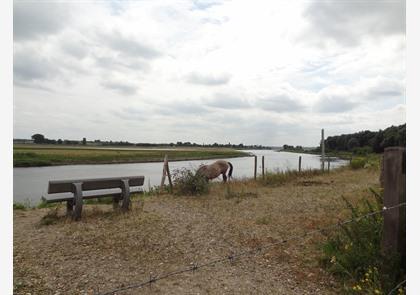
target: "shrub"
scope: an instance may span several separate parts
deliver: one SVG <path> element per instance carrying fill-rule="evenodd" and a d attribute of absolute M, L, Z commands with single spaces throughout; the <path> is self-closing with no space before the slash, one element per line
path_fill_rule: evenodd
<path fill-rule="evenodd" d="M 364 168 L 367 163 L 366 159 L 364 158 L 353 158 L 350 163 L 351 168 L 353 169 L 357 169 Z"/>
<path fill-rule="evenodd" d="M 372 147 L 368 146 L 363 146 L 365 147 L 359 147 L 355 148 L 352 150 L 354 154 L 359 155 L 368 155 L 372 153 L 373 153 L 373 151 Z"/>
<path fill-rule="evenodd" d="M 324 255 L 320 262 L 332 273 L 343 280 L 344 286 L 344 290 L 351 294 L 386 294 L 405 277 L 405 268 L 400 257 L 394 253 L 387 253 L 385 256 L 381 251 L 381 247 L 383 218 L 379 213 L 342 226 L 340 230 L 334 233 L 323 246 L 323 251 Z M 347 206 L 351 211 L 352 220 L 371 212 L 377 211 L 382 208 L 382 197 L 371 189 L 377 201 L 373 203 L 364 198 L 362 205 L 354 206 L 349 202 L 343 198 Z"/>
<path fill-rule="evenodd" d="M 173 179 L 174 189 L 174 193 L 178 195 L 201 195 L 209 193 L 209 182 L 202 176 L 200 174 L 194 173 L 190 170 L 184 168 L 182 169 L 178 169 L 174 170 Z"/>

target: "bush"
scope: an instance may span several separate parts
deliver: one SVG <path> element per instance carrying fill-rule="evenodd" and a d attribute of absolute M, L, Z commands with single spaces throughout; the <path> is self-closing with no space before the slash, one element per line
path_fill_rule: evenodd
<path fill-rule="evenodd" d="M 372 147 L 368 146 L 363 146 L 365 147 L 357 147 L 352 150 L 353 153 L 357 155 L 368 155 L 372 153 L 373 153 L 373 151 Z"/>
<path fill-rule="evenodd" d="M 401 281 L 405 278 L 405 268 L 400 257 L 394 253 L 388 253 L 385 256 L 381 251 L 382 230 L 383 222 L 382 215 L 376 214 L 342 226 L 340 230 L 329 237 L 328 241 L 323 246 L 324 257 L 321 260 L 322 264 L 332 273 L 343 280 L 345 291 L 351 294 L 386 294 Z M 372 190 L 376 198 L 376 202 L 372 203 L 365 198 L 361 206 L 354 206 L 349 202 L 343 198 L 347 206 L 351 211 L 352 220 L 371 212 L 377 211 L 382 208 L 382 200 L 381 196 Z"/>
<path fill-rule="evenodd" d="M 173 178 L 174 190 L 175 195 L 201 195 L 209 193 L 209 183 L 206 178 L 185 168 L 181 169 L 174 170 Z"/>
<path fill-rule="evenodd" d="M 350 163 L 351 168 L 354 169 L 359 169 L 364 168 L 367 163 L 366 159 L 362 158 L 353 158 Z"/>

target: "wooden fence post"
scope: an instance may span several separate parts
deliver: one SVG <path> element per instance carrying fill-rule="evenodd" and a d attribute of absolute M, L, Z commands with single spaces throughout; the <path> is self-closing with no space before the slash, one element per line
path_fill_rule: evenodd
<path fill-rule="evenodd" d="M 257 156 L 254 156 L 254 180 L 256 180 L 257 176 Z"/>
<path fill-rule="evenodd" d="M 172 195 L 173 190 L 173 186 L 170 172 L 169 165 L 169 161 L 167 161 L 166 164 L 166 170 L 168 178 L 169 184 L 169 191 Z"/>
<path fill-rule="evenodd" d="M 302 156 L 299 156 L 299 162 L 298 167 L 298 171 L 301 172 L 301 168 Z"/>
<path fill-rule="evenodd" d="M 265 160 L 264 162 L 265 158 L 266 157 L 262 156 L 262 177 L 264 180 L 265 176 Z"/>
<path fill-rule="evenodd" d="M 322 129 L 321 134 L 321 170 L 324 171 L 325 165 L 325 150 L 324 133 L 324 129 Z"/>
<path fill-rule="evenodd" d="M 385 149 L 383 157 L 383 173 L 382 177 L 384 185 L 384 190 L 383 201 L 385 207 L 391 207 L 405 202 L 406 198 L 406 191 L 405 152 L 405 148 L 401 147 L 390 147 Z M 382 249 L 383 253 L 396 253 L 394 252 L 400 253 L 405 262 L 405 246 L 406 242 L 405 225 L 405 215 L 406 209 L 404 205 L 398 208 L 385 211 L 383 214 L 384 219 L 383 228 Z"/>
<path fill-rule="evenodd" d="M 168 159 L 168 155 L 166 154 L 164 158 L 164 162 L 162 176 L 160 189 L 162 193 L 163 190 L 166 177 L 167 176 L 168 176 L 169 184 L 170 193 L 172 193 L 172 182 L 170 173 L 169 168 Z"/>
<path fill-rule="evenodd" d="M 327 160 L 327 170 L 329 174 L 330 171 L 330 157 L 328 157 Z"/>

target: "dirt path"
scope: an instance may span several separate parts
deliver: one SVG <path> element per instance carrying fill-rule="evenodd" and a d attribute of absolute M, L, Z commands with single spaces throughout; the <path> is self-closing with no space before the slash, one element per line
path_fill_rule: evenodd
<path fill-rule="evenodd" d="M 340 217 L 348 216 L 341 194 L 355 202 L 361 197 L 367 195 L 367 189 L 378 184 L 378 173 L 368 170 L 343 170 L 331 174 L 296 180 L 277 187 L 263 187 L 254 183 L 232 183 L 228 193 L 226 185 L 214 184 L 210 195 L 199 197 L 183 197 L 159 196 L 147 198 L 144 202 L 133 202 L 133 210 L 128 214 L 114 213 L 109 205 L 85 205 L 82 222 L 72 222 L 62 217 L 53 225 L 40 225 L 40 219 L 53 209 L 40 209 L 14 212 L 14 276 L 15 294 L 91 294 L 108 291 L 148 280 L 150 275 L 154 276 L 191 266 L 195 263 L 201 264 L 214 259 L 247 250 L 335 222 Z M 319 267 L 318 261 L 322 236 L 315 236 L 298 242 L 292 242 L 272 248 L 258 255 L 251 255 L 235 261 L 221 263 L 192 272 L 170 277 L 143 289 L 133 289 L 116 294 L 336 294 L 337 283 Z M 59 215 L 64 215 L 64 208 L 59 208 Z"/>

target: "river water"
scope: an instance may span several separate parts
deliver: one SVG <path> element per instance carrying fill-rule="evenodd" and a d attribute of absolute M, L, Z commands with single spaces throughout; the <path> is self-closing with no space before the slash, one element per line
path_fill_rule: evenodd
<path fill-rule="evenodd" d="M 34 205 L 38 204 L 43 196 L 49 198 L 65 196 L 70 194 L 61 194 L 47 195 L 48 181 L 54 180 L 129 176 L 134 176 L 145 175 L 145 180 L 143 190 L 148 190 L 149 188 L 160 184 L 162 174 L 163 162 L 157 163 L 104 164 L 90 165 L 73 165 L 42 167 L 13 168 L 13 175 L 14 202 L 24 203 L 30 205 Z M 320 169 L 321 163 L 320 156 L 316 155 L 284 152 L 278 152 L 271 150 L 249 150 L 248 152 L 258 156 L 258 174 L 261 174 L 261 156 L 265 156 L 265 168 L 269 171 L 275 171 L 294 170 L 298 169 L 298 158 L 302 155 L 302 169 Z M 242 157 L 240 158 L 225 158 L 233 164 L 233 175 L 234 179 L 254 177 L 254 157 Z M 169 163 L 170 170 L 185 168 L 190 169 L 196 169 L 202 164 L 209 164 L 216 160 L 176 161 Z M 348 161 L 338 160 L 331 161 L 331 169 L 344 165 Z M 109 192 L 118 192 L 118 190 L 109 190 Z"/>

